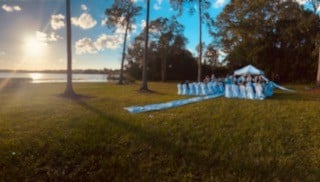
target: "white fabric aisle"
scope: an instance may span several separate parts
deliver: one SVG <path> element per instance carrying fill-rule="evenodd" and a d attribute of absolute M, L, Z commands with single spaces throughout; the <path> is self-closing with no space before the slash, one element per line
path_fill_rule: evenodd
<path fill-rule="evenodd" d="M 205 100 L 211 99 L 223 96 L 225 94 L 223 93 L 218 93 L 220 94 L 208 95 L 209 96 L 195 97 L 186 99 L 178 100 L 162 103 L 153 104 L 142 106 L 135 106 L 125 107 L 124 109 L 130 112 L 131 113 L 137 113 L 150 111 L 161 110 L 176 107 L 192 103 L 199 102 Z"/>

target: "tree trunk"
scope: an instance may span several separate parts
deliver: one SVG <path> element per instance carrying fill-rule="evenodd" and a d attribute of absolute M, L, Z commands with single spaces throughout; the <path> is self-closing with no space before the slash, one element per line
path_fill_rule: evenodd
<path fill-rule="evenodd" d="M 167 67 L 167 62 L 168 56 L 165 56 L 163 60 L 162 58 L 161 71 L 161 81 L 164 82 L 166 81 L 166 77 Z"/>
<path fill-rule="evenodd" d="M 202 4 L 201 0 L 199 0 L 199 53 L 198 68 L 198 72 L 197 81 L 200 82 L 201 82 L 201 70 L 202 54 L 202 8 L 201 4 Z"/>
<path fill-rule="evenodd" d="M 67 81 L 66 88 L 64 94 L 66 96 L 70 97 L 75 96 L 75 93 L 72 86 L 72 54 L 71 37 L 72 37 L 71 32 L 70 9 L 70 0 L 66 0 L 66 21 L 67 39 Z"/>
<path fill-rule="evenodd" d="M 121 64 L 120 75 L 119 80 L 119 84 L 123 84 L 123 72 L 124 72 L 123 70 L 125 57 L 126 53 L 126 49 L 127 35 L 128 29 L 130 22 L 130 20 L 127 20 L 127 22 L 125 32 L 123 46 L 122 57 Z"/>
<path fill-rule="evenodd" d="M 143 63 L 142 78 L 142 84 L 140 90 L 141 91 L 148 91 L 147 78 L 148 55 L 148 40 L 149 28 L 149 24 L 150 6 L 150 0 L 147 0 L 147 4 L 146 21 L 146 25 L 145 30 L 146 28 L 145 35 L 145 42 L 144 59 Z"/>
<path fill-rule="evenodd" d="M 320 48 L 319 46 L 319 51 L 318 66 L 317 72 L 316 85 L 318 87 L 320 87 Z"/>

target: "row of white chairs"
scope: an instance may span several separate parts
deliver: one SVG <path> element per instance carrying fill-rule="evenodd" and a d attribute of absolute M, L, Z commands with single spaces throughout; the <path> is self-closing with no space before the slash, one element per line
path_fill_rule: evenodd
<path fill-rule="evenodd" d="M 177 86 L 179 95 L 210 95 L 220 93 L 224 93 L 224 84 L 220 82 L 213 82 L 205 83 L 199 82 L 201 83 L 195 82 L 191 82 L 193 83 L 186 83 L 178 84 Z"/>
<path fill-rule="evenodd" d="M 262 100 L 266 98 L 265 97 L 273 95 L 273 91 L 274 87 L 273 82 L 270 82 L 266 84 L 258 84 L 252 83 L 244 85 L 229 84 L 225 84 L 221 82 L 214 82 L 204 83 L 193 82 L 191 83 L 181 83 L 177 85 L 179 95 L 209 95 L 221 93 L 224 93 L 225 97 L 230 98 L 254 99 L 258 99 Z"/>
<path fill-rule="evenodd" d="M 225 86 L 225 97 L 228 98 L 233 98 L 250 99 L 257 99 L 261 100 L 265 99 L 266 96 L 265 95 L 263 86 L 260 84 L 255 84 L 249 83 L 245 85 L 227 84 Z"/>

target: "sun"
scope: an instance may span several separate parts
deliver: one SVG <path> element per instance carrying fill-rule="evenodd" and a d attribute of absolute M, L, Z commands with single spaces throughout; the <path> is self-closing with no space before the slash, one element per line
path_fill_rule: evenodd
<path fill-rule="evenodd" d="M 31 37 L 26 37 L 24 43 L 25 50 L 25 54 L 30 57 L 41 57 L 45 54 L 47 47 L 47 43 L 43 42 L 39 40 L 35 37 L 29 36 Z"/>

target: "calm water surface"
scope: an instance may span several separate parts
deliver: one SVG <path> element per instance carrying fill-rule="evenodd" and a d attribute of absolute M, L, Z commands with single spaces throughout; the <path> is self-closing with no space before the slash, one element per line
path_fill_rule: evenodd
<path fill-rule="evenodd" d="M 66 82 L 67 76 L 65 73 L 36 73 L 38 72 L 30 73 L 14 73 L 4 72 L 0 72 L 0 78 L 30 78 L 32 79 L 32 83 L 51 83 Z M 73 74 L 73 82 L 108 82 L 108 76 L 105 74 Z"/>

